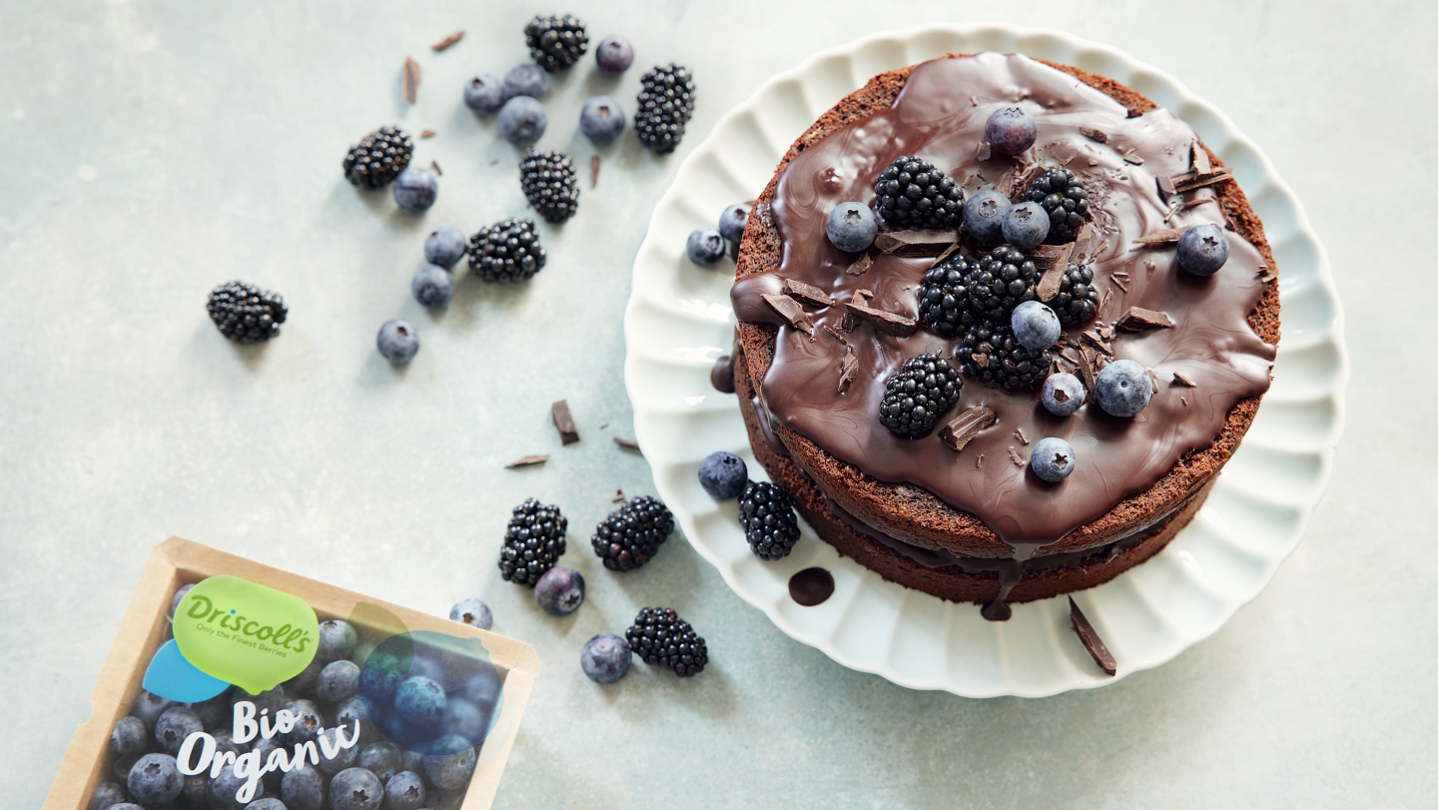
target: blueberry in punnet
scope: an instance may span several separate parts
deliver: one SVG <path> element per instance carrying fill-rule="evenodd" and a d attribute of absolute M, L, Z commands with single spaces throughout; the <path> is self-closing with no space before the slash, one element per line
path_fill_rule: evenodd
<path fill-rule="evenodd" d="M 542 104 L 532 97 L 520 95 L 509 99 L 499 111 L 498 124 L 501 135 L 514 146 L 527 147 L 537 142 L 543 135 L 547 127 L 547 114 Z"/>
<path fill-rule="evenodd" d="M 630 646 L 624 638 L 607 632 L 594 635 L 586 642 L 581 650 L 580 659 L 582 669 L 589 678 L 598 684 L 608 684 L 618 681 L 626 675 L 632 663 L 632 655 Z"/>
<path fill-rule="evenodd" d="M 391 319 L 383 324 L 377 335 L 377 347 L 381 354 L 394 365 L 408 364 L 420 348 L 420 340 L 418 331 L 409 321 L 401 319 Z"/>
<path fill-rule="evenodd" d="M 142 756 L 131 768 L 127 778 L 127 786 L 130 796 L 142 805 L 153 806 L 165 805 L 175 800 L 180 794 L 183 788 L 183 778 L 178 769 L 178 765 L 174 757 L 168 754 L 153 753 Z"/>
<path fill-rule="evenodd" d="M 625 128 L 626 120 L 623 110 L 612 97 L 605 95 L 598 95 L 589 98 L 581 109 L 580 120 L 580 131 L 592 142 L 599 145 L 611 143 L 618 138 Z"/>
<path fill-rule="evenodd" d="M 696 264 L 705 267 L 711 267 L 719 263 L 726 253 L 727 243 L 718 230 L 707 228 L 696 228 L 689 234 L 686 244 L 686 252 L 689 259 Z"/>
<path fill-rule="evenodd" d="M 966 232 L 979 242 L 987 244 L 998 244 L 1005 241 L 1002 228 L 1004 217 L 1012 206 L 1011 201 L 998 191 L 990 189 L 975 193 L 964 205 L 964 224 Z"/>
<path fill-rule="evenodd" d="M 1041 402 L 1048 411 L 1057 416 L 1069 416 L 1078 410 L 1083 405 L 1086 398 L 1086 392 L 1078 376 L 1065 372 L 1051 374 L 1045 379 L 1041 392 Z"/>
<path fill-rule="evenodd" d="M 503 84 L 492 74 L 483 73 L 475 76 L 466 82 L 463 93 L 464 103 L 474 112 L 482 114 L 491 114 L 499 110 L 506 99 Z"/>
<path fill-rule="evenodd" d="M 450 272 L 444 268 L 433 264 L 426 264 L 418 270 L 412 278 L 411 291 L 416 301 L 426 308 L 435 309 L 446 307 L 452 300 L 455 289 L 454 279 Z"/>
<path fill-rule="evenodd" d="M 598 524 L 591 538 L 591 546 L 606 568 L 613 571 L 625 572 L 639 568 L 655 555 L 674 528 L 674 516 L 663 503 L 649 496 L 640 496 L 629 501 Z"/>
<path fill-rule="evenodd" d="M 533 221 L 527 218 L 509 218 L 484 228 L 471 237 L 468 252 L 471 272 L 486 282 L 506 283 L 530 278 L 546 265 L 547 255 L 541 244 Z"/>
<path fill-rule="evenodd" d="M 330 703 L 336 703 L 358 692 L 360 667 L 351 660 L 343 659 L 328 663 L 321 672 L 317 684 L 317 693 L 321 700 Z"/>
<path fill-rule="evenodd" d="M 358 642 L 357 631 L 347 622 L 340 619 L 326 619 L 318 624 L 319 636 L 315 658 L 325 663 L 332 661 L 352 657 L 352 651 Z"/>
<path fill-rule="evenodd" d="M 356 765 L 360 753 L 358 747 L 341 748 L 338 744 L 341 731 L 337 726 L 323 729 L 316 737 L 317 746 L 326 743 L 337 749 L 337 755 L 333 758 L 322 757 L 317 766 L 322 773 L 328 776 L 332 776 L 345 769 Z M 263 755 L 266 761 L 269 755 L 267 750 Z M 255 750 L 261 750 L 257 745 Z"/>
<path fill-rule="evenodd" d="M 483 741 L 487 734 L 493 707 L 486 705 L 483 709 L 473 702 L 450 694 L 447 699 L 445 714 L 442 720 L 442 730 L 447 734 L 457 734 L 477 744 Z"/>
<path fill-rule="evenodd" d="M 384 797 L 383 785 L 374 774 L 362 768 L 355 767 L 344 770 L 334 776 L 329 787 L 330 807 L 334 810 L 379 810 Z"/>
<path fill-rule="evenodd" d="M 118 803 L 110 805 L 105 808 L 101 808 L 101 810 L 146 810 L 146 808 L 128 801 L 122 801 Z"/>
<path fill-rule="evenodd" d="M 235 774 L 235 768 L 232 766 L 224 768 L 220 775 L 212 779 L 207 786 L 207 803 L 209 810 L 241 810 L 246 804 L 236 799 L 236 793 L 248 779 Z M 261 786 L 257 786 L 255 795 L 259 796 L 261 792 Z"/>
<path fill-rule="evenodd" d="M 799 540 L 800 532 L 791 496 L 783 489 L 771 482 L 748 482 L 739 499 L 739 521 L 753 553 L 761 559 L 773 562 L 789 555 Z"/>
<path fill-rule="evenodd" d="M 1180 266 L 1189 273 L 1199 276 L 1208 276 L 1218 271 L 1224 264 L 1229 256 L 1230 248 L 1228 238 L 1217 224 L 1207 223 L 1187 228 L 1179 239 L 1177 246 L 1177 258 Z"/>
<path fill-rule="evenodd" d="M 1016 305 L 1011 320 L 1011 324 L 1015 337 L 1022 346 L 1031 351 L 1039 351 L 1053 346 L 1062 334 L 1062 327 L 1058 316 L 1052 309 L 1042 302 L 1031 300 Z"/>
<path fill-rule="evenodd" d="M 828 216 L 826 224 L 826 233 L 830 241 L 841 250 L 848 252 L 862 252 L 872 245 L 877 234 L 878 226 L 877 219 L 872 211 L 866 204 L 859 202 L 843 202 L 833 208 Z"/>
<path fill-rule="evenodd" d="M 423 778 L 417 773 L 410 771 L 400 771 L 385 781 L 385 810 L 419 810 L 425 805 L 426 791 Z"/>
<path fill-rule="evenodd" d="M 253 802 L 245 806 L 246 810 L 288 810 L 286 806 L 280 799 L 271 797 L 266 797 Z"/>
<path fill-rule="evenodd" d="M 431 233 L 426 239 L 424 247 L 424 255 L 426 262 L 447 269 L 452 268 L 466 253 L 469 239 L 463 231 L 452 226 L 441 226 Z"/>
<path fill-rule="evenodd" d="M 503 80 L 501 90 L 504 101 L 520 96 L 527 96 L 538 100 L 549 91 L 547 75 L 539 66 L 532 63 L 523 63 L 516 66 L 507 72 Z"/>
<path fill-rule="evenodd" d="M 587 51 L 588 36 L 585 23 L 570 14 L 546 16 L 536 15 L 524 28 L 525 39 L 535 63 L 550 72 L 567 69 L 580 59 Z"/>
<path fill-rule="evenodd" d="M 403 768 L 403 755 L 401 749 L 393 743 L 386 741 L 378 741 L 365 747 L 359 754 L 359 767 L 364 768 L 374 774 L 382 781 L 387 781 L 397 772 Z"/>
<path fill-rule="evenodd" d="M 1095 398 L 1100 407 L 1108 414 L 1120 417 L 1131 417 L 1142 411 L 1148 404 L 1154 391 L 1151 377 L 1143 366 L 1133 360 L 1119 359 L 1104 367 L 1095 378 Z"/>
<path fill-rule="evenodd" d="M 231 691 L 229 699 L 231 709 L 236 702 L 243 701 L 255 704 L 256 714 L 267 709 L 272 715 L 287 702 L 284 685 L 278 685 L 272 689 L 256 694 L 252 694 L 240 687 L 236 687 Z M 322 666 L 314 672 L 316 679 Z"/>
<path fill-rule="evenodd" d="M 183 586 L 176 590 L 172 598 L 168 612 L 168 617 L 173 618 L 179 604 L 194 586 L 194 582 Z"/>
<path fill-rule="evenodd" d="M 1047 482 L 1055 483 L 1064 479 L 1073 471 L 1075 463 L 1075 454 L 1072 446 L 1063 439 L 1055 437 L 1047 437 L 1034 444 L 1029 464 L 1037 476 Z"/>
<path fill-rule="evenodd" d="M 434 174 L 424 168 L 410 167 L 402 171 L 395 180 L 393 186 L 393 196 L 398 207 L 407 213 L 419 214 L 428 210 L 436 202 L 438 191 L 438 181 Z"/>
<path fill-rule="evenodd" d="M 668 668 L 681 677 L 690 677 L 702 671 L 708 662 L 706 642 L 672 608 L 644 607 L 637 616 L 633 625 L 626 629 L 625 638 L 633 652 L 650 665 Z"/>
<path fill-rule="evenodd" d="M 208 787 L 211 780 L 208 769 L 197 774 L 183 776 L 184 783 L 180 797 L 176 801 L 176 807 L 205 808 L 208 804 Z M 307 808 L 290 805 L 293 810 L 307 810 Z"/>
<path fill-rule="evenodd" d="M 632 65 L 634 57 L 634 51 L 632 46 L 626 38 L 616 35 L 612 35 L 602 40 L 595 49 L 596 58 L 600 69 L 609 74 L 621 74 Z"/>
<path fill-rule="evenodd" d="M 545 612 L 553 616 L 563 616 L 571 614 L 580 607 L 584 600 L 585 592 L 585 583 L 581 573 L 571 568 L 556 566 L 545 572 L 539 579 L 535 587 L 535 597 L 538 604 Z"/>
<path fill-rule="evenodd" d="M 702 461 L 698 469 L 698 478 L 701 485 L 708 494 L 717 500 L 725 500 L 737 497 L 741 494 L 747 481 L 747 466 L 741 458 L 731 453 L 721 451 L 710 454 Z"/>
<path fill-rule="evenodd" d="M 728 241 L 736 244 L 741 241 L 751 209 L 750 205 L 746 203 L 737 203 L 726 208 L 719 217 L 718 229 L 723 237 Z"/>
<path fill-rule="evenodd" d="M 438 754 L 426 754 L 423 758 L 423 766 L 425 774 L 434 785 L 442 790 L 452 790 L 462 787 L 469 782 L 474 770 L 477 759 L 472 743 L 456 735 L 448 735 L 436 743 L 435 747 L 441 750 L 449 749 L 452 753 Z"/>
<path fill-rule="evenodd" d="M 281 782 L 280 797 L 288 810 L 320 810 L 324 802 L 324 777 L 313 767 L 307 764 L 283 775 Z"/>
<path fill-rule="evenodd" d="M 521 188 L 530 204 L 549 222 L 557 224 L 564 222 L 576 214 L 579 193 L 573 161 L 568 155 L 555 151 L 539 153 L 530 150 L 519 165 Z"/>
<path fill-rule="evenodd" d="M 466 598 L 456 603 L 451 610 L 449 616 L 450 620 L 456 621 L 486 630 L 492 629 L 493 623 L 493 618 L 491 610 L 487 603 L 477 598 Z"/>
<path fill-rule="evenodd" d="M 427 724 L 435 723 L 443 713 L 446 698 L 446 694 L 442 686 L 431 679 L 423 676 L 414 676 L 402 681 L 395 695 L 395 707 L 404 718 L 413 722 Z"/>
<path fill-rule="evenodd" d="M 1020 251 L 1029 251 L 1041 244 L 1048 235 L 1050 224 L 1048 215 L 1039 203 L 1026 202 L 1011 206 L 1002 221 L 1002 232 L 1005 239 L 1011 246 Z"/>
<path fill-rule="evenodd" d="M 963 383 L 958 371 L 943 358 L 933 353 L 927 353 L 906 359 L 900 368 L 885 380 L 885 391 L 879 408 L 879 421 L 896 436 L 906 439 L 913 439 L 927 434 L 935 425 L 938 419 L 958 402 Z"/>
<path fill-rule="evenodd" d="M 369 724 L 369 707 L 365 699 L 358 694 L 344 699 L 334 708 L 335 725 L 344 727 L 351 734 L 358 720 L 361 724 L 361 730 Z M 361 681 L 358 688 L 363 693 L 363 680 L 366 669 L 361 669 Z"/>
<path fill-rule="evenodd" d="M 296 699 L 288 702 L 285 707 L 296 719 L 293 726 L 289 732 L 283 732 L 275 738 L 285 745 L 292 746 L 317 739 L 325 723 L 322 712 L 313 701 L 306 699 Z"/>
<path fill-rule="evenodd" d="M 690 68 L 674 63 L 657 67 L 641 76 L 641 90 L 636 98 L 637 106 L 634 129 L 642 145 L 659 155 L 672 153 L 683 137 L 686 125 L 694 113 L 697 88 Z"/>
<path fill-rule="evenodd" d="M 118 756 L 123 758 L 136 757 L 148 752 L 150 746 L 145 724 L 139 718 L 132 716 L 127 716 L 118 721 L 110 736 L 110 749 Z"/>
<path fill-rule="evenodd" d="M 112 806 L 127 802 L 128 796 L 123 787 L 115 782 L 103 782 L 94 789 L 85 810 L 106 810 Z"/>
<path fill-rule="evenodd" d="M 197 715 L 191 710 L 182 706 L 172 706 L 157 718 L 155 733 L 155 738 L 161 749 L 172 756 L 176 754 L 181 746 L 190 734 L 197 733 L 204 730 L 203 724 Z"/>
<path fill-rule="evenodd" d="M 985 124 L 985 139 L 990 145 L 993 151 L 1008 155 L 1018 155 L 1029 149 L 1036 140 L 1036 123 L 1032 116 L 1020 106 L 1006 106 L 996 110 L 990 115 Z"/>
<path fill-rule="evenodd" d="M 230 690 L 225 690 L 213 698 L 202 702 L 185 704 L 198 717 L 206 731 L 211 731 L 222 728 L 229 729 L 232 725 L 232 718 Z"/>

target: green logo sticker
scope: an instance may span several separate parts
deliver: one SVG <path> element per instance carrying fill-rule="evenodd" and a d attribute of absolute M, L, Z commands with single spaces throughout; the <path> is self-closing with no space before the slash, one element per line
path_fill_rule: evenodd
<path fill-rule="evenodd" d="M 187 593 L 175 612 L 173 627 L 176 642 L 185 659 L 206 674 L 237 685 L 255 695 L 301 673 L 313 659 L 317 650 L 318 620 L 311 607 L 297 597 L 232 576 L 220 575 L 200 581 Z"/>

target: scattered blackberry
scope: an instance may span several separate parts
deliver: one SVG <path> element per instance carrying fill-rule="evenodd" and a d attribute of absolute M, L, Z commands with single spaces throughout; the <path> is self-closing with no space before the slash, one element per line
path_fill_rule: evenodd
<path fill-rule="evenodd" d="M 700 673 L 708 662 L 705 640 L 696 634 L 688 623 L 680 618 L 673 608 L 646 608 L 641 610 L 634 622 L 625 632 L 626 639 L 633 653 L 638 654 L 647 664 L 663 666 L 672 670 L 681 677 L 688 677 Z"/>
<path fill-rule="evenodd" d="M 569 68 L 587 52 L 588 35 L 584 23 L 570 14 L 561 16 L 535 16 L 524 28 L 526 42 L 533 60 L 547 71 L 552 72 Z"/>
<path fill-rule="evenodd" d="M 932 353 L 925 353 L 905 360 L 899 371 L 891 375 L 885 382 L 885 393 L 880 405 L 879 421 L 898 437 L 913 439 L 926 434 L 933 428 L 939 417 L 957 403 L 963 383 L 959 373 L 944 359 Z"/>
<path fill-rule="evenodd" d="M 642 496 L 634 499 L 605 518 L 596 528 L 590 542 L 606 568 L 616 571 L 629 571 L 641 567 L 652 557 L 674 528 L 674 519 L 669 509 L 662 503 L 648 496 Z"/>
<path fill-rule="evenodd" d="M 982 324 L 969 330 L 956 353 L 961 364 L 970 377 L 987 386 L 1009 390 L 1030 389 L 1040 384 L 1048 374 L 1053 359 L 1047 350 L 1031 351 L 1023 347 L 1016 338 L 1010 326 L 998 324 Z"/>
<path fill-rule="evenodd" d="M 239 281 L 233 281 L 214 288 L 209 295 L 207 309 L 211 318 L 221 333 L 228 339 L 243 344 L 264 342 L 280 334 L 280 326 L 287 318 L 287 308 L 280 294 L 262 290 L 254 285 Z"/>
<path fill-rule="evenodd" d="M 565 533 L 568 521 L 555 506 L 541 504 L 531 497 L 514 509 L 502 544 L 498 566 L 504 579 L 533 588 L 541 575 L 554 566 L 566 549 Z"/>
<path fill-rule="evenodd" d="M 970 307 L 976 315 L 995 323 L 1007 324 L 1015 307 L 1022 302 L 1036 299 L 1036 288 L 1042 275 L 1032 261 L 1026 260 L 1021 252 L 1009 246 L 1000 246 L 977 262 L 977 269 L 970 272 L 966 280 Z"/>
<path fill-rule="evenodd" d="M 471 271 L 487 282 L 508 282 L 528 279 L 545 266 L 546 255 L 531 219 L 510 218 L 483 229 L 471 237 L 468 252 Z"/>
<path fill-rule="evenodd" d="M 1093 285 L 1093 272 L 1090 266 L 1086 264 L 1070 263 L 1061 283 L 1059 292 L 1048 304 L 1059 316 L 1061 322 L 1066 325 L 1080 323 L 1093 317 L 1097 309 L 1100 300 L 1097 292 Z"/>
<path fill-rule="evenodd" d="M 356 186 L 371 190 L 381 188 L 391 182 L 410 164 L 414 144 L 406 133 L 394 126 L 385 126 L 366 136 L 357 144 L 351 147 L 342 164 L 346 179 Z"/>
<path fill-rule="evenodd" d="M 692 116 L 695 104 L 696 88 L 690 68 L 670 62 L 668 66 L 658 66 L 643 75 L 641 92 L 636 97 L 638 108 L 635 118 L 635 130 L 642 144 L 657 154 L 672 153 L 683 137 L 685 124 Z"/>
<path fill-rule="evenodd" d="M 754 554 L 764 560 L 773 561 L 787 556 L 798 541 L 800 533 L 791 497 L 786 491 L 771 482 L 751 482 L 746 484 L 739 500 L 739 519 L 747 540 Z"/>
<path fill-rule="evenodd" d="M 550 223 L 564 223 L 576 213 L 579 193 L 572 159 L 567 155 L 555 151 L 538 153 L 531 150 L 520 164 L 521 187 L 530 204 Z"/>
<path fill-rule="evenodd" d="M 979 315 L 970 306 L 966 277 L 979 269 L 979 262 L 967 260 L 956 254 L 926 271 L 918 293 L 920 318 L 940 336 L 952 339 L 959 338 L 972 326 L 979 322 Z"/>
<path fill-rule="evenodd" d="M 876 179 L 875 184 L 879 214 L 891 228 L 940 229 L 955 229 L 962 220 L 963 212 L 962 190 L 948 177 L 927 161 L 914 156 L 901 156 L 893 161 Z"/>
<path fill-rule="evenodd" d="M 1074 240 L 1077 232 L 1083 226 L 1088 210 L 1088 200 L 1085 188 L 1072 171 L 1064 168 L 1051 168 L 1032 182 L 1027 193 L 1027 199 L 1040 204 L 1049 215 L 1050 228 L 1045 242 L 1049 244 L 1063 244 Z"/>

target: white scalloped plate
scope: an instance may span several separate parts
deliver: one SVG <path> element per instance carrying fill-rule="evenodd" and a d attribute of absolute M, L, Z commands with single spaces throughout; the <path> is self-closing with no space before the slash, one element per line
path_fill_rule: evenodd
<path fill-rule="evenodd" d="M 677 516 L 690 542 L 739 596 L 762 610 L 789 636 L 820 649 L 839 663 L 915 689 L 941 689 L 965 696 L 1043 696 L 1115 682 L 1099 672 L 1071 629 L 1064 598 L 1015 606 L 1010 622 L 986 622 L 972 604 L 953 604 L 885 581 L 817 539 L 808 525 L 794 553 L 780 562 L 764 563 L 751 554 L 738 524 L 736 502 L 717 503 L 698 486 L 695 470 L 704 456 L 722 448 L 744 457 L 755 477 L 764 473 L 753 458 L 734 396 L 715 393 L 708 380 L 712 362 L 732 344 L 731 272 L 703 270 L 685 259 L 685 238 L 695 227 L 711 227 L 726 206 L 758 195 L 789 146 L 818 116 L 876 74 L 952 52 L 1015 52 L 1072 65 L 1121 81 L 1185 119 L 1228 166 L 1262 218 L 1281 272 L 1283 333 L 1272 385 L 1256 420 L 1195 520 L 1159 556 L 1102 586 L 1074 595 L 1119 662 L 1119 677 L 1163 664 L 1216 630 L 1264 588 L 1296 545 L 1329 476 L 1334 447 L 1341 431 L 1347 367 L 1341 312 L 1326 257 L 1295 196 L 1265 157 L 1223 114 L 1166 74 L 1112 49 L 1055 32 L 996 26 L 932 26 L 876 35 L 814 56 L 796 68 L 775 77 L 717 123 L 708 138 L 687 157 L 656 209 L 635 261 L 632 296 L 626 311 L 626 384 L 635 412 L 636 435 L 654 472 L 657 491 Z M 832 598 L 817 607 L 800 607 L 787 596 L 789 576 L 812 565 L 831 570 L 837 586 Z"/>

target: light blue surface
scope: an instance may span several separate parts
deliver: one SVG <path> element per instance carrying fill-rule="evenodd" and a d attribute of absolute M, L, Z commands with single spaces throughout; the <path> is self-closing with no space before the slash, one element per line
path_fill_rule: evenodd
<path fill-rule="evenodd" d="M 1428 49 L 1438 9 L 1405 3 L 1220 2 L 1195 8 L 1137 2 L 971 3 L 572 2 L 564 9 L 508 3 L 440 2 L 382 7 L 341 2 L 239 4 L 9 0 L 0 9 L 0 335 L 0 539 L 7 563 L 0 575 L 0 713 L 0 791 L 6 806 L 38 807 L 78 722 L 150 546 L 173 533 L 438 615 L 472 594 L 494 607 L 497 631 L 534 643 L 545 666 L 499 790 L 496 807 L 1427 807 L 1438 773 L 1429 752 L 1437 715 L 1432 644 L 1438 547 L 1431 521 L 1438 477 L 1414 445 L 1429 434 L 1436 387 L 1425 330 L 1438 292 L 1426 237 L 1438 212 L 1438 90 Z M 1353 365 L 1348 426 L 1329 490 L 1304 541 L 1268 590 L 1216 635 L 1165 666 L 1104 689 L 1039 700 L 973 700 L 909 690 L 843 668 L 781 634 L 676 536 L 644 570 L 620 576 L 603 570 L 586 546 L 615 493 L 653 492 L 644 459 L 610 441 L 633 433 L 622 381 L 621 321 L 632 259 L 655 203 L 684 154 L 762 81 L 817 51 L 884 28 L 987 19 L 1054 28 L 1117 47 L 1170 73 L 1221 108 L 1264 149 L 1301 198 L 1330 255 L 1348 318 Z M 448 311 L 430 315 L 407 291 L 430 229 L 448 223 L 467 231 L 525 210 L 515 171 L 520 154 L 460 101 L 469 74 L 502 72 L 527 58 L 519 31 L 534 11 L 570 11 L 589 21 L 592 41 L 620 32 L 636 43 L 636 66 L 618 80 L 602 76 L 588 57 L 544 98 L 551 124 L 537 148 L 567 150 L 582 168 L 579 215 L 563 227 L 539 226 L 551 263 L 527 285 L 491 288 L 464 274 Z M 577 131 L 582 100 L 606 92 L 631 108 L 644 66 L 673 60 L 692 66 L 700 107 L 676 156 L 654 158 L 628 133 L 601 154 L 599 185 L 589 188 L 590 146 Z M 529 495 L 561 506 L 571 523 L 567 564 L 585 574 L 589 601 L 573 616 L 555 620 L 498 575 L 494 562 L 509 510 Z M 592 685 L 577 666 L 580 645 L 597 631 L 620 632 L 643 605 L 674 605 L 707 638 L 713 662 L 699 678 L 680 680 L 640 664 L 618 685 Z M 419 219 L 397 212 L 388 193 L 357 194 L 338 169 L 347 146 L 384 122 L 439 134 L 416 145 L 417 165 L 441 164 L 439 202 Z M 279 340 L 259 349 L 227 345 L 203 313 L 209 288 L 237 277 L 283 293 L 292 311 Z M 424 347 L 408 368 L 394 369 L 373 349 L 379 324 L 397 316 L 419 325 Z M 550 423 L 549 403 L 568 399 L 584 440 L 564 448 Z M 400 100 L 400 66 L 409 55 L 424 68 L 417 106 Z M 552 455 L 546 466 L 507 471 L 503 464 L 532 452 Z M 459 28 L 467 37 L 443 54 L 428 47 Z"/>

